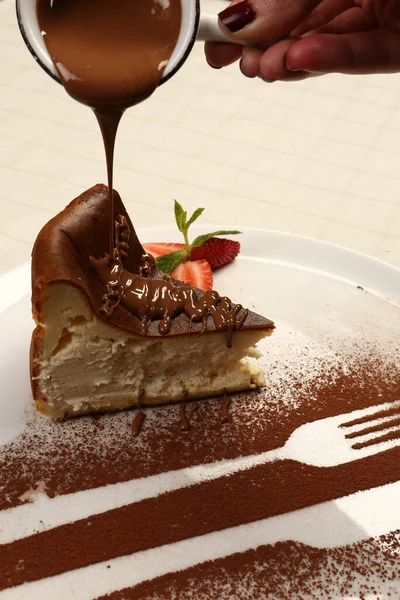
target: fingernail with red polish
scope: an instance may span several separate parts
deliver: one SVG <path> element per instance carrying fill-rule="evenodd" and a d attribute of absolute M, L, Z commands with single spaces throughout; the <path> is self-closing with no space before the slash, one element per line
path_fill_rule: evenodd
<path fill-rule="evenodd" d="M 223 25 L 229 29 L 233 33 L 238 32 L 255 19 L 256 14 L 248 0 L 242 0 L 242 1 L 234 4 L 219 13 L 219 18 Z"/>

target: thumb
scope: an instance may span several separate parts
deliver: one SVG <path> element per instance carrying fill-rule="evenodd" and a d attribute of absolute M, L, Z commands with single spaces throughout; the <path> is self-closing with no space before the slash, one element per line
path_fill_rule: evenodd
<path fill-rule="evenodd" d="M 219 14 L 220 26 L 224 33 L 233 40 L 239 39 L 250 44 L 269 41 L 288 36 L 322 0 L 236 0 Z"/>

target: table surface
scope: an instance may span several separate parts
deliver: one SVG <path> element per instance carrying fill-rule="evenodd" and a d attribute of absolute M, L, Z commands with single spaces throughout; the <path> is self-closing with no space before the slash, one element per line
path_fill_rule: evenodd
<path fill-rule="evenodd" d="M 121 194 L 137 228 L 173 224 L 173 198 L 177 199 L 190 211 L 201 205 L 207 209 L 202 221 L 225 226 L 254 226 L 305 235 L 347 246 L 400 266 L 400 75 L 352 77 L 336 75 L 294 84 L 267 84 L 241 76 L 236 65 L 221 71 L 209 69 L 204 59 L 202 44 L 197 44 L 185 66 L 147 102 L 129 111 L 122 122 L 116 150 L 115 186 Z M 71 200 L 93 184 L 105 181 L 105 164 L 99 131 L 91 111 L 75 102 L 36 65 L 23 43 L 17 27 L 13 0 L 0 0 L 0 274 L 27 261 L 35 238 L 41 227 Z M 216 11 L 223 6 L 222 0 L 202 0 L 203 10 Z"/>

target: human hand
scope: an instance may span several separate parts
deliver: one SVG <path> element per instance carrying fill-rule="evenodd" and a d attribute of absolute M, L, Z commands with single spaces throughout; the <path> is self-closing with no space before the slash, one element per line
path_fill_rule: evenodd
<path fill-rule="evenodd" d="M 215 68 L 226 66 L 240 59 L 241 72 L 248 77 L 259 77 L 266 81 L 292 81 L 334 72 L 350 74 L 391 73 L 400 71 L 400 0 L 243 0 L 233 3 L 220 14 L 221 27 L 229 37 L 243 41 L 246 45 L 242 47 L 237 45 L 208 43 L 205 48 L 208 63 Z"/>

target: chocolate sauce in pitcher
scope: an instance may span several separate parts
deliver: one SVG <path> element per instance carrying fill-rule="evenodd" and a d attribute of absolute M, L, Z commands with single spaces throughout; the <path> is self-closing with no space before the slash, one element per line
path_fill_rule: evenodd
<path fill-rule="evenodd" d="M 126 109 L 148 98 L 156 89 L 177 43 L 181 26 L 181 0 L 37 0 L 38 21 L 46 46 L 66 91 L 75 99 L 93 109 L 101 128 L 106 154 L 109 192 L 110 252 L 112 257 L 114 245 L 113 179 L 113 162 L 116 133 L 123 113 Z"/>

